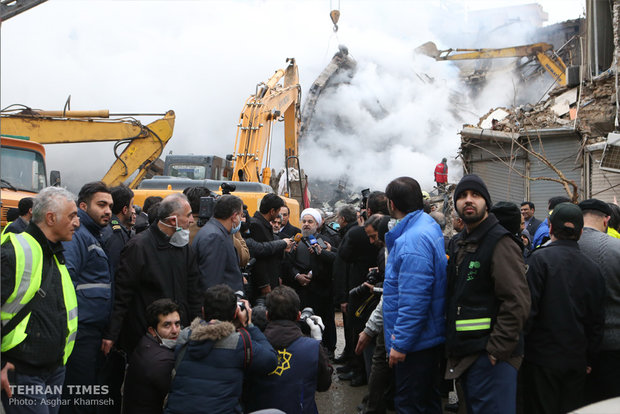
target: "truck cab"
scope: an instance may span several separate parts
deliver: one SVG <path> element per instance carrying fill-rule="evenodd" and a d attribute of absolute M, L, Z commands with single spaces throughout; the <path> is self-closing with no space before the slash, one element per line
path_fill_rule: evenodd
<path fill-rule="evenodd" d="M 164 169 L 164 176 L 176 177 L 200 180 L 208 179 L 219 180 L 232 180 L 232 167 L 229 162 L 222 158 L 217 156 L 205 155 L 171 155 L 166 155 Z"/>
<path fill-rule="evenodd" d="M 0 138 L 1 142 L 0 162 L 1 198 L 1 227 L 6 226 L 6 214 L 9 208 L 16 208 L 21 198 L 33 196 L 48 185 L 45 162 L 45 150 L 43 145 L 19 137 L 2 135 Z"/>

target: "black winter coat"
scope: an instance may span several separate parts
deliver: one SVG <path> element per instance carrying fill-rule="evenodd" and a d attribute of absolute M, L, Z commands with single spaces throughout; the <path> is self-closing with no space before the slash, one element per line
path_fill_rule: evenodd
<path fill-rule="evenodd" d="M 193 318 L 201 314 L 202 296 L 198 288 L 199 272 L 194 254 L 189 244 L 181 248 L 169 245 L 169 238 L 155 224 L 146 230 L 130 239 L 122 253 L 115 281 L 115 298 L 113 312 L 104 338 L 114 340 L 127 352 L 131 352 L 147 329 L 146 314 L 146 307 L 157 299 L 170 298 L 180 306 L 181 325 L 188 326 Z"/>
<path fill-rule="evenodd" d="M 266 256 L 258 257 L 252 271 L 252 284 L 255 290 L 255 297 L 260 296 L 260 289 L 269 285 L 272 289 L 279 285 L 279 280 L 284 249 L 286 248 L 286 243 L 282 240 L 282 247 L 277 249 L 273 254 Z M 250 237 L 258 242 L 269 242 L 278 239 L 274 236 L 271 224 L 265 219 L 258 210 L 251 219 L 250 224 Z"/>
<path fill-rule="evenodd" d="M 338 275 L 334 277 L 336 293 L 337 298 L 345 299 L 341 303 L 349 301 L 348 294 L 349 291 L 365 282 L 370 268 L 377 267 L 377 259 L 380 248 L 371 244 L 367 235 L 363 227 L 355 224 L 344 236 L 338 248 L 338 256 L 346 265 L 346 273 Z"/>
<path fill-rule="evenodd" d="M 145 334 L 140 340 L 130 357 L 124 384 L 123 413 L 130 414 L 153 414 L 162 413 L 164 400 L 169 390 L 171 382 L 171 374 L 175 361 L 174 350 L 162 346 L 149 334 Z"/>
<path fill-rule="evenodd" d="M 576 241 L 558 240 L 533 252 L 528 261 L 527 277 L 532 299 L 530 316 L 526 324 L 525 349 L 525 360 L 541 366 L 556 369 L 570 368 L 584 371 L 591 363 L 599 349 L 603 336 L 604 318 L 605 282 L 598 266 L 580 251 Z"/>

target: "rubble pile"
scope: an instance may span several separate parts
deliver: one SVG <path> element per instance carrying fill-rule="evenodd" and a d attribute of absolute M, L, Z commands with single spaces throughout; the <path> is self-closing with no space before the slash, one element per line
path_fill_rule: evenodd
<path fill-rule="evenodd" d="M 535 105 L 529 104 L 523 105 L 513 108 L 495 108 L 491 110 L 481 118 L 477 126 L 479 128 L 496 130 L 506 132 L 520 132 L 537 129 L 570 127 L 574 126 L 583 135 L 589 138 L 605 136 L 609 132 L 613 131 L 616 107 L 615 98 L 615 75 L 611 70 L 590 81 L 584 82 L 581 87 L 577 86 L 572 88 L 565 87 L 557 87 L 549 93 L 549 98 Z"/>

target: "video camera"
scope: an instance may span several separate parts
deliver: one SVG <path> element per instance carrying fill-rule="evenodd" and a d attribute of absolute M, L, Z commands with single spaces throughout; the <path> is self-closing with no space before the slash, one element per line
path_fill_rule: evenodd
<path fill-rule="evenodd" d="M 211 217 L 213 216 L 216 199 L 212 196 L 206 197 L 200 197 L 200 204 L 198 218 L 197 226 L 200 227 L 204 226 Z"/>
<path fill-rule="evenodd" d="M 366 211 L 368 198 L 370 193 L 370 189 L 368 188 L 361 191 L 362 196 L 362 200 L 360 202 L 359 208 L 362 216 L 365 221 L 368 217 L 367 218 L 367 213 Z"/>

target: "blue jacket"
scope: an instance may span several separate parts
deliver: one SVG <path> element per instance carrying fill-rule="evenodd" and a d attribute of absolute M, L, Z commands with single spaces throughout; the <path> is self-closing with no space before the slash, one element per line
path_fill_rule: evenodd
<path fill-rule="evenodd" d="M 530 250 L 531 251 L 538 248 L 548 240 L 549 240 L 549 229 L 548 218 L 545 219 L 538 227 L 533 237 Z"/>
<path fill-rule="evenodd" d="M 421 210 L 417 210 L 408 214 L 389 232 L 385 235 L 386 246 L 389 251 L 383 287 L 383 315 L 386 350 L 393 348 L 399 352 L 406 353 L 427 349 L 445 342 L 445 300 L 447 281 L 446 275 L 447 263 L 444 246 L 444 239 L 439 226 L 430 216 Z"/>
<path fill-rule="evenodd" d="M 66 266 L 76 289 L 76 293 L 78 305 L 78 323 L 93 325 L 102 329 L 107 325 L 112 309 L 112 277 L 107 255 L 102 247 L 101 233 L 103 228 L 94 222 L 84 210 L 78 208 L 78 215 L 80 219 L 80 226 L 75 232 L 71 241 L 63 243 Z"/>
<path fill-rule="evenodd" d="M 204 291 L 213 286 L 220 284 L 225 284 L 235 291 L 243 291 L 243 277 L 239 267 L 239 260 L 231 235 L 221 223 L 216 219 L 212 218 L 197 233 L 192 243 L 192 247 L 196 256 L 200 272 L 200 289 Z"/>
<path fill-rule="evenodd" d="M 217 321 L 209 323 L 197 318 L 192 323 L 190 329 L 182 333 L 177 344 L 177 353 L 184 352 L 171 386 L 165 411 L 166 414 L 186 414 L 199 413 L 222 414 L 243 413 L 239 402 L 241 396 L 244 374 L 262 376 L 266 375 L 276 369 L 278 360 L 275 351 L 257 327 L 251 326 L 247 328 L 251 338 L 252 356 L 248 368 L 244 370 L 245 356 L 243 339 L 231 323 Z M 188 333 L 190 341 L 185 345 Z"/>

